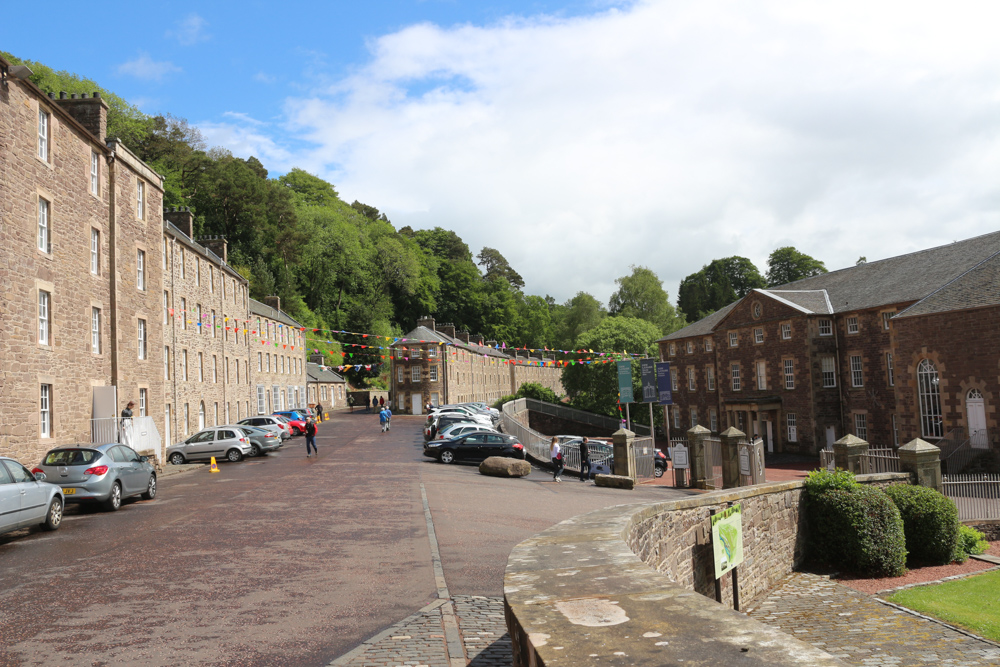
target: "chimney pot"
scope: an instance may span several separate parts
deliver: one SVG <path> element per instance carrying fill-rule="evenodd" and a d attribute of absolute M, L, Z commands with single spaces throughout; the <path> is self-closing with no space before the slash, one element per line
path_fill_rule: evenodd
<path fill-rule="evenodd" d="M 82 93 L 81 96 L 82 99 L 86 99 L 88 98 L 88 94 L 86 93 Z"/>
<path fill-rule="evenodd" d="M 96 138 L 100 141 L 105 141 L 106 137 L 108 105 L 96 95 L 92 100 L 87 93 L 78 94 L 73 92 L 67 99 L 67 93 L 63 90 L 59 95 L 58 104 L 79 123 L 83 126 Z"/>
<path fill-rule="evenodd" d="M 78 99 L 78 94 L 76 93 L 72 93 L 71 95 L 71 99 Z"/>
<path fill-rule="evenodd" d="M 93 91 L 92 97 L 96 99 L 100 99 L 101 97 L 100 93 L 99 91 L 95 91 L 94 93 Z"/>
<path fill-rule="evenodd" d="M 67 99 L 68 95 L 67 94 L 65 91 L 60 91 L 59 95 L 59 99 Z"/>
<path fill-rule="evenodd" d="M 54 92 L 50 92 L 47 94 L 50 99 L 55 99 L 55 94 Z"/>

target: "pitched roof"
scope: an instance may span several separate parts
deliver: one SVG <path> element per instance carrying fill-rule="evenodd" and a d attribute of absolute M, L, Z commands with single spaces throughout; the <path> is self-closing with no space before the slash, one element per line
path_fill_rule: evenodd
<path fill-rule="evenodd" d="M 832 314 L 833 310 L 828 294 L 825 290 L 780 290 L 771 289 L 767 290 L 755 290 L 789 304 L 804 312 L 811 314 Z"/>
<path fill-rule="evenodd" d="M 251 298 L 249 301 L 251 314 L 262 316 L 300 329 L 302 325 L 283 312 L 268 305 L 255 300 Z"/>
<path fill-rule="evenodd" d="M 728 305 L 700 320 L 668 335 L 658 340 L 657 342 L 680 339 L 695 336 L 707 335 L 713 332 L 715 325 L 725 317 L 739 302 L 739 300 Z"/>
<path fill-rule="evenodd" d="M 313 362 L 307 362 L 306 367 L 309 381 L 313 382 L 334 383 L 346 383 L 345 379 L 328 368 Z"/>
<path fill-rule="evenodd" d="M 478 355 L 486 355 L 497 358 L 512 359 L 513 357 L 498 349 L 485 345 L 481 346 L 473 343 L 467 343 L 462 340 L 424 326 L 419 326 L 392 344 L 392 346 L 405 346 L 409 343 L 417 341 L 443 343 L 466 350 Z"/>
<path fill-rule="evenodd" d="M 894 318 L 911 317 L 981 307 L 1000 305 L 1000 252 L 998 252 L 941 287 L 894 317 Z"/>

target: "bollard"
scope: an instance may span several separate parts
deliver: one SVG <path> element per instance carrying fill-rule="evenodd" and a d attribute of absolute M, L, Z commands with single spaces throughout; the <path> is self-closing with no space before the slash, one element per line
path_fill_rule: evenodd
<path fill-rule="evenodd" d="M 739 451 L 738 444 L 746 441 L 746 434 L 734 427 L 730 427 L 720 435 L 722 454 L 722 466 L 723 488 L 734 488 L 740 486 Z"/>
<path fill-rule="evenodd" d="M 633 443 L 635 434 L 625 428 L 621 428 L 612 435 L 614 458 L 614 475 L 636 478 L 636 466 L 633 447 Z"/>
<path fill-rule="evenodd" d="M 943 492 L 941 469 L 940 452 L 939 448 L 923 440 L 918 438 L 899 448 L 900 467 L 901 471 L 916 474 L 916 485 L 925 486 Z"/>
<path fill-rule="evenodd" d="M 708 464 L 704 439 L 711 434 L 711 430 L 699 425 L 687 430 L 689 446 L 690 480 L 692 488 L 708 489 L 708 479 L 709 475 Z"/>

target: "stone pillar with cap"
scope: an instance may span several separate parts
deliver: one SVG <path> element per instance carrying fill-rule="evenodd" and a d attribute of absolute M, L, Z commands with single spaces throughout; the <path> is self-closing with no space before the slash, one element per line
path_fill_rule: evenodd
<path fill-rule="evenodd" d="M 636 466 L 633 445 L 635 434 L 625 428 L 621 428 L 612 435 L 614 459 L 614 475 L 636 478 Z"/>
<path fill-rule="evenodd" d="M 929 487 L 941 492 L 943 491 L 940 455 L 940 448 L 918 438 L 899 448 L 900 468 L 902 472 L 908 472 L 915 475 L 917 485 Z"/>
<path fill-rule="evenodd" d="M 835 462 L 836 467 L 856 474 L 863 474 L 866 472 L 862 467 L 862 456 L 868 453 L 869 443 L 853 435 L 849 434 L 835 442 L 833 446 Z"/>
<path fill-rule="evenodd" d="M 687 431 L 689 447 L 689 461 L 691 476 L 691 486 L 695 488 L 708 489 L 709 465 L 705 442 L 711 431 L 703 426 L 697 425 Z"/>
<path fill-rule="evenodd" d="M 740 486 L 739 451 L 738 444 L 746 442 L 746 434 L 734 427 L 730 427 L 720 435 L 722 456 L 722 466 L 723 488 L 734 488 Z"/>

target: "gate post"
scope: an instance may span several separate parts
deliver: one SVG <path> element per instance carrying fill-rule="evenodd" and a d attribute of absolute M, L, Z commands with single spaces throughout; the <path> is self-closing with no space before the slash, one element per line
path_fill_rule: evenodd
<path fill-rule="evenodd" d="M 706 489 L 709 473 L 707 455 L 704 439 L 710 435 L 712 431 L 700 425 L 687 430 L 690 451 L 689 458 L 691 477 L 690 483 L 693 488 Z"/>
<path fill-rule="evenodd" d="M 865 474 L 866 471 L 862 469 L 862 455 L 867 454 L 869 445 L 866 441 L 849 434 L 838 440 L 833 445 L 835 461 L 835 466 L 855 474 Z"/>
<path fill-rule="evenodd" d="M 899 448 L 900 467 L 901 471 L 912 473 L 916 476 L 916 484 L 934 489 L 939 492 L 943 492 L 941 469 L 940 452 L 939 448 L 923 440 L 918 438 Z"/>
<path fill-rule="evenodd" d="M 634 433 L 622 427 L 612 435 L 614 459 L 614 468 L 613 473 L 616 475 L 629 477 L 635 480 L 636 476 L 636 468 L 633 447 Z"/>
<path fill-rule="evenodd" d="M 745 434 L 733 426 L 720 434 L 722 455 L 722 466 L 723 488 L 734 488 L 740 486 L 740 477 L 738 444 L 747 439 Z"/>

